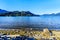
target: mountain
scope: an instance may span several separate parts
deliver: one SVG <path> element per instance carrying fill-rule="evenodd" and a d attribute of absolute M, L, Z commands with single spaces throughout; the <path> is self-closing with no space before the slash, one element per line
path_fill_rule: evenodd
<path fill-rule="evenodd" d="M 6 11 L 2 14 L 1 12 L 0 16 L 38 16 L 40 15 L 36 15 L 32 13 L 29 11 L 18 11 L 8 12 Z"/>
<path fill-rule="evenodd" d="M 60 16 L 60 13 L 55 13 L 57 14 L 53 13 L 51 14 L 44 14 L 40 16 Z"/>
<path fill-rule="evenodd" d="M 8 12 L 8 11 L 0 9 L 0 13 L 4 13 Z"/>

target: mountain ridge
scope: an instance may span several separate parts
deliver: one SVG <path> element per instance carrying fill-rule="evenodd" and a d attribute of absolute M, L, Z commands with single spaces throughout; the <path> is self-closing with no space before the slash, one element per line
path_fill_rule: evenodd
<path fill-rule="evenodd" d="M 8 11 L 0 9 L 0 13 L 4 13 L 8 12 Z"/>
<path fill-rule="evenodd" d="M 37 15 L 33 13 L 32 13 L 29 11 L 8 11 L 0 9 L 0 16 L 60 16 L 60 12 L 55 14 L 56 13 L 49 14 Z"/>
<path fill-rule="evenodd" d="M 44 14 L 40 16 L 60 16 L 60 12 L 58 13 L 54 14 L 56 13 L 48 14 Z"/>
<path fill-rule="evenodd" d="M 0 11 L 0 16 L 40 16 L 38 15 L 37 15 L 33 13 L 32 13 L 29 11 L 14 11 L 10 12 L 12 11 L 8 11 L 2 10 L 0 8 L 1 13 Z"/>

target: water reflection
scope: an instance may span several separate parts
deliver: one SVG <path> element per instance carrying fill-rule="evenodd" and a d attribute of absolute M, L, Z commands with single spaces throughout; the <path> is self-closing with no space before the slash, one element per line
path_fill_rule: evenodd
<path fill-rule="evenodd" d="M 22 27 L 46 27 L 50 28 L 54 27 L 55 28 L 60 28 L 59 25 L 60 27 L 60 18 L 59 20 L 60 16 L 51 16 L 47 17 L 41 16 L 43 17 L 39 16 L 41 17 L 0 17 L 0 27 L 4 27 L 3 28 L 7 27 L 8 28 L 13 27 L 11 28 L 16 27 L 16 28 L 19 27 L 17 28 Z M 56 26 L 57 26 L 58 27 L 56 27 Z"/>

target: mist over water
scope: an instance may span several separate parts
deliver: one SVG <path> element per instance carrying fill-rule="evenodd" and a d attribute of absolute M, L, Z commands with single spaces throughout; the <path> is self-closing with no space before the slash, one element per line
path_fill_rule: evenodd
<path fill-rule="evenodd" d="M 25 17 L 0 17 L 0 28 L 4 28 L 2 29 L 7 28 L 13 28 L 11 29 L 15 28 L 26 27 L 30 28 L 29 27 L 35 28 L 39 28 L 44 29 L 42 28 L 55 29 L 60 29 L 60 16 L 46 16 L 34 17 L 36 16 L 33 17 L 29 16 L 31 17 L 25 16 L 27 17 L 23 16 Z"/>

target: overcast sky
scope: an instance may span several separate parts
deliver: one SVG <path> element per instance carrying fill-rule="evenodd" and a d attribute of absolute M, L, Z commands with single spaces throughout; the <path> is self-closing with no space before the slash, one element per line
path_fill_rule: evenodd
<path fill-rule="evenodd" d="M 60 0 L 0 0 L 0 9 L 2 9 L 10 11 L 17 11 L 15 10 L 22 11 L 31 11 L 32 13 L 39 14 L 45 14 L 56 13 L 60 12 Z"/>

